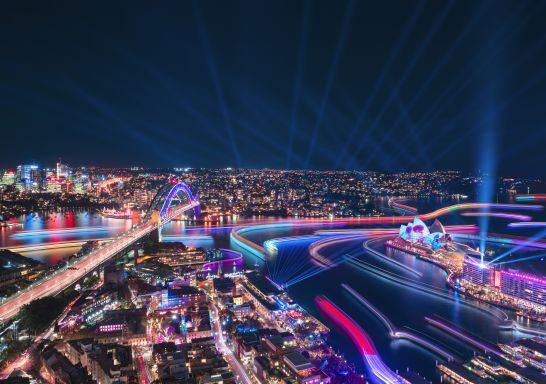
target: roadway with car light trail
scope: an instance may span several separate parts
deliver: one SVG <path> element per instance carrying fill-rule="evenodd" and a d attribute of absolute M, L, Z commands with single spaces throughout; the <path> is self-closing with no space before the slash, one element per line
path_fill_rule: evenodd
<path fill-rule="evenodd" d="M 36 299 L 56 294 L 60 292 L 76 282 L 97 267 L 145 236 L 167 223 L 184 212 L 199 206 L 199 201 L 191 201 L 190 203 L 176 207 L 170 210 L 161 218 L 159 223 L 154 223 L 151 218 L 145 222 L 116 237 L 112 240 L 100 246 L 86 255 L 73 261 L 63 268 L 58 270 L 51 275 L 35 283 L 4 301 L 0 306 L 0 322 L 7 320 L 16 315 L 23 306 Z"/>

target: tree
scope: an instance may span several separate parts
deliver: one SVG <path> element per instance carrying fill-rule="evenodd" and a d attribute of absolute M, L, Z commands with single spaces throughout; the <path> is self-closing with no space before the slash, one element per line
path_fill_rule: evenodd
<path fill-rule="evenodd" d="M 37 299 L 24 306 L 21 310 L 19 316 L 21 320 L 20 327 L 33 332 L 39 333 L 46 329 L 51 324 L 55 318 L 59 316 L 67 305 L 67 300 L 63 297 L 54 297 L 50 296 L 43 298 Z"/>

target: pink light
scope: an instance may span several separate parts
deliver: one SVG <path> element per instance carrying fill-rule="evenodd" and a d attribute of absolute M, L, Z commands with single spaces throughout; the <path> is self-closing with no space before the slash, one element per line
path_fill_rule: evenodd
<path fill-rule="evenodd" d="M 315 300 L 320 309 L 339 326 L 340 326 L 357 347 L 360 351 L 368 369 L 373 376 L 383 383 L 402 383 L 400 379 L 381 359 L 377 353 L 372 342 L 364 331 L 353 320 L 334 304 L 324 296 L 317 296 Z"/>
<path fill-rule="evenodd" d="M 369 355 L 376 355 L 376 351 L 367 336 L 361 328 L 357 325 L 335 305 L 323 296 L 317 296 L 316 301 L 319 308 L 337 324 L 342 327 L 360 350 L 363 353 Z"/>
<path fill-rule="evenodd" d="M 546 285 L 546 279 L 541 278 L 537 276 L 523 273 L 519 272 L 503 271 L 501 271 L 501 275 L 502 274 L 522 279 L 530 281 L 541 284 Z"/>

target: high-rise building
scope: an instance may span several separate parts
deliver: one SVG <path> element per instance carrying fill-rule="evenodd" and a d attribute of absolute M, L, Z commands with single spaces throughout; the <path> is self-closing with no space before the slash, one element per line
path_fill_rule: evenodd
<path fill-rule="evenodd" d="M 25 165 L 18 165 L 15 180 L 18 185 L 20 189 L 27 191 L 35 191 L 40 189 L 41 185 L 41 171 L 38 165 L 32 164 Z"/>
<path fill-rule="evenodd" d="M 1 184 L 6 186 L 15 184 L 16 172 L 12 170 L 6 170 L 3 175 Z"/>
<path fill-rule="evenodd" d="M 509 269 L 500 271 L 500 288 L 502 293 L 524 300 L 541 305 L 546 305 L 546 279 L 539 276 L 532 275 Z"/>
<path fill-rule="evenodd" d="M 480 261 L 470 257 L 466 257 L 464 261 L 463 266 L 463 273 L 462 278 L 466 281 L 473 284 L 484 286 L 489 286 L 493 284 L 494 278 L 494 268 L 485 264 L 481 264 Z"/>
<path fill-rule="evenodd" d="M 156 194 L 152 191 L 145 189 L 138 189 L 134 191 L 133 197 L 135 204 L 139 206 L 140 207 L 146 207 L 150 204 L 153 199 L 155 195 Z"/>
<path fill-rule="evenodd" d="M 48 177 L 47 182 L 46 191 L 52 193 L 61 193 L 62 191 L 62 181 L 54 177 Z"/>
<path fill-rule="evenodd" d="M 68 179 L 69 173 L 69 166 L 65 164 L 62 164 L 60 160 L 59 160 L 56 165 L 56 175 L 57 179 L 59 179 L 63 178 Z"/>

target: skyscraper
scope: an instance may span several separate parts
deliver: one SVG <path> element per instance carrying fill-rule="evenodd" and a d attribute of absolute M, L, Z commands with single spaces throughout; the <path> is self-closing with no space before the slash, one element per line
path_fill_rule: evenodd
<path fill-rule="evenodd" d="M 11 170 L 8 170 L 4 172 L 2 179 L 2 185 L 14 185 L 15 183 L 15 178 L 16 174 L 15 171 Z"/>
<path fill-rule="evenodd" d="M 57 179 L 59 179 L 63 178 L 67 179 L 69 174 L 69 166 L 65 164 L 62 164 L 60 158 L 56 165 L 56 175 Z"/>
<path fill-rule="evenodd" d="M 545 305 L 546 301 L 546 280 L 539 276 L 523 273 L 519 271 L 510 269 L 501 271 L 501 291 L 506 294 L 517 297 L 517 298 L 541 305 Z"/>
<path fill-rule="evenodd" d="M 39 166 L 34 164 L 18 165 L 17 170 L 15 178 L 15 182 L 21 190 L 29 191 L 34 190 L 39 190 L 41 181 L 41 172 Z"/>

